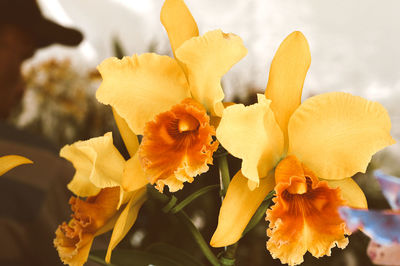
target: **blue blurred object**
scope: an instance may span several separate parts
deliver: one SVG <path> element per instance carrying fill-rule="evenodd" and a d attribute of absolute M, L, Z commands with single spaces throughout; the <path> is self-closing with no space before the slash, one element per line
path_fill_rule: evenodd
<path fill-rule="evenodd" d="M 341 216 L 346 222 L 349 230 L 353 231 L 360 229 L 372 239 L 376 242 L 383 245 L 400 244 L 400 212 L 396 211 L 400 209 L 400 178 L 395 177 L 384 174 L 381 170 L 376 170 L 374 174 L 381 186 L 384 197 L 385 196 L 393 210 L 377 211 L 373 210 L 359 209 L 347 207 L 340 207 L 339 212 Z"/>
<path fill-rule="evenodd" d="M 341 207 L 339 211 L 341 216 L 346 222 L 348 227 L 351 231 L 355 231 L 359 228 L 367 235 L 376 242 L 383 245 L 389 245 L 393 243 L 400 243 L 400 213 L 395 213 L 388 211 L 380 211 L 370 210 L 356 209 L 348 207 Z"/>
<path fill-rule="evenodd" d="M 388 202 L 393 210 L 399 210 L 400 208 L 400 178 L 395 177 L 384 174 L 381 170 L 375 170 L 374 174 L 380 184 L 383 194 L 388 201 Z"/>

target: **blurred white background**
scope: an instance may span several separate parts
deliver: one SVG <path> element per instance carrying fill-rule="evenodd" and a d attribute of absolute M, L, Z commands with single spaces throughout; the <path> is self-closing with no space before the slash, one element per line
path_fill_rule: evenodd
<path fill-rule="evenodd" d="M 289 0 L 205 0 L 201 1 L 185 0 L 199 26 L 200 34 L 219 28 L 226 32 L 232 32 L 242 37 L 250 53 L 225 76 L 223 81 L 228 99 L 235 95 L 243 94 L 243 90 L 250 87 L 264 91 L 267 81 L 269 65 L 276 50 L 282 40 L 294 30 L 301 30 L 309 41 L 312 55 L 312 64 L 305 83 L 303 97 L 329 91 L 345 91 L 380 102 L 388 109 L 392 119 L 394 136 L 400 139 L 400 19 L 398 15 L 400 8 L 400 1 L 396 0 L 377 1 L 373 0 L 324 1 L 318 0 L 293 1 Z M 113 55 L 112 41 L 114 37 L 119 40 L 127 54 L 142 53 L 148 51 L 151 46 L 160 54 L 170 53 L 167 36 L 159 20 L 159 15 L 163 0 L 40 0 L 39 2 L 45 15 L 61 24 L 79 29 L 85 36 L 85 40 L 76 50 L 55 45 L 37 52 L 32 63 L 50 57 L 60 57 L 71 56 L 76 65 L 93 67 L 106 58 Z"/>

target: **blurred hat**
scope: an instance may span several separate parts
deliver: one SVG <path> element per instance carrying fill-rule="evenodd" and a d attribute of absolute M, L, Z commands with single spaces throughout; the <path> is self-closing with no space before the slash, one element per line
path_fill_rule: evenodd
<path fill-rule="evenodd" d="M 64 27 L 53 22 L 43 17 L 37 4 L 36 0 L 0 0 L 0 26 L 4 24 L 9 24 L 17 26 L 26 32 L 30 34 L 34 41 L 36 47 L 38 48 L 50 45 L 56 43 L 72 46 L 78 45 L 82 41 L 83 37 L 81 33 L 74 29 Z"/>

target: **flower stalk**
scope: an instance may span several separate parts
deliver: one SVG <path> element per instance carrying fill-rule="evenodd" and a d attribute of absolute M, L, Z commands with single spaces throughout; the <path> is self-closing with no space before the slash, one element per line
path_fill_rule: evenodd
<path fill-rule="evenodd" d="M 210 263 L 214 266 L 219 266 L 220 264 L 218 260 L 214 254 L 211 250 L 209 246 L 202 236 L 200 232 L 198 230 L 194 225 L 191 220 L 188 216 L 184 211 L 179 211 L 181 212 L 176 213 L 177 216 L 190 232 L 199 246 L 203 253 Z"/>
<path fill-rule="evenodd" d="M 172 208 L 170 212 L 174 214 L 180 211 L 194 200 L 206 193 L 220 187 L 219 185 L 211 185 L 202 188 L 190 195 L 175 206 Z"/>
<path fill-rule="evenodd" d="M 220 178 L 221 196 L 221 197 L 222 202 L 226 194 L 230 181 L 231 181 L 229 172 L 229 168 L 227 158 L 227 154 L 223 154 L 217 157 L 217 158 L 219 169 Z M 239 242 L 237 242 L 232 245 L 225 247 L 223 252 L 220 254 L 219 259 L 220 264 L 224 266 L 230 266 L 235 265 L 235 260 L 236 252 L 238 245 Z"/>
<path fill-rule="evenodd" d="M 225 195 L 230 182 L 230 177 L 228 164 L 226 155 L 224 155 L 217 157 L 217 158 L 219 169 L 220 176 L 221 196 L 222 200 Z"/>
<path fill-rule="evenodd" d="M 180 219 L 180 220 L 185 226 L 192 235 L 194 239 L 209 262 L 214 266 L 218 266 L 220 265 L 219 261 L 212 251 L 207 243 L 199 231 L 194 225 L 188 215 L 181 209 L 173 213 Z M 166 195 L 159 192 L 155 190 L 153 186 L 148 185 L 148 190 L 147 190 L 151 197 L 159 201 L 168 205 L 172 200 Z"/>
<path fill-rule="evenodd" d="M 236 243 L 225 248 L 225 251 L 219 256 L 219 260 L 222 266 L 231 266 L 235 265 L 235 259 L 236 253 L 238 246 L 239 242 L 236 242 Z"/>

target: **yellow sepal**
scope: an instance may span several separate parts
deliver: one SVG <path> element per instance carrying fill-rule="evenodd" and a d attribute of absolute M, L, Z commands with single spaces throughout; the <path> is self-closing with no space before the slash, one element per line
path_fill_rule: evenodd
<path fill-rule="evenodd" d="M 267 177 L 260 180 L 259 187 L 254 189 L 253 191 L 248 188 L 247 178 L 242 175 L 240 170 L 233 178 L 229 184 L 226 196 L 223 201 L 219 215 L 217 228 L 209 244 L 214 247 L 221 247 L 230 245 L 237 242 L 241 237 L 244 230 L 252 217 L 262 202 L 271 190 L 273 190 L 275 185 L 273 171 Z"/>
<path fill-rule="evenodd" d="M 8 155 L 0 157 L 0 176 L 4 174 L 10 170 L 20 165 L 25 164 L 30 164 L 34 163 L 30 160 L 22 156 L 16 155 Z"/>

